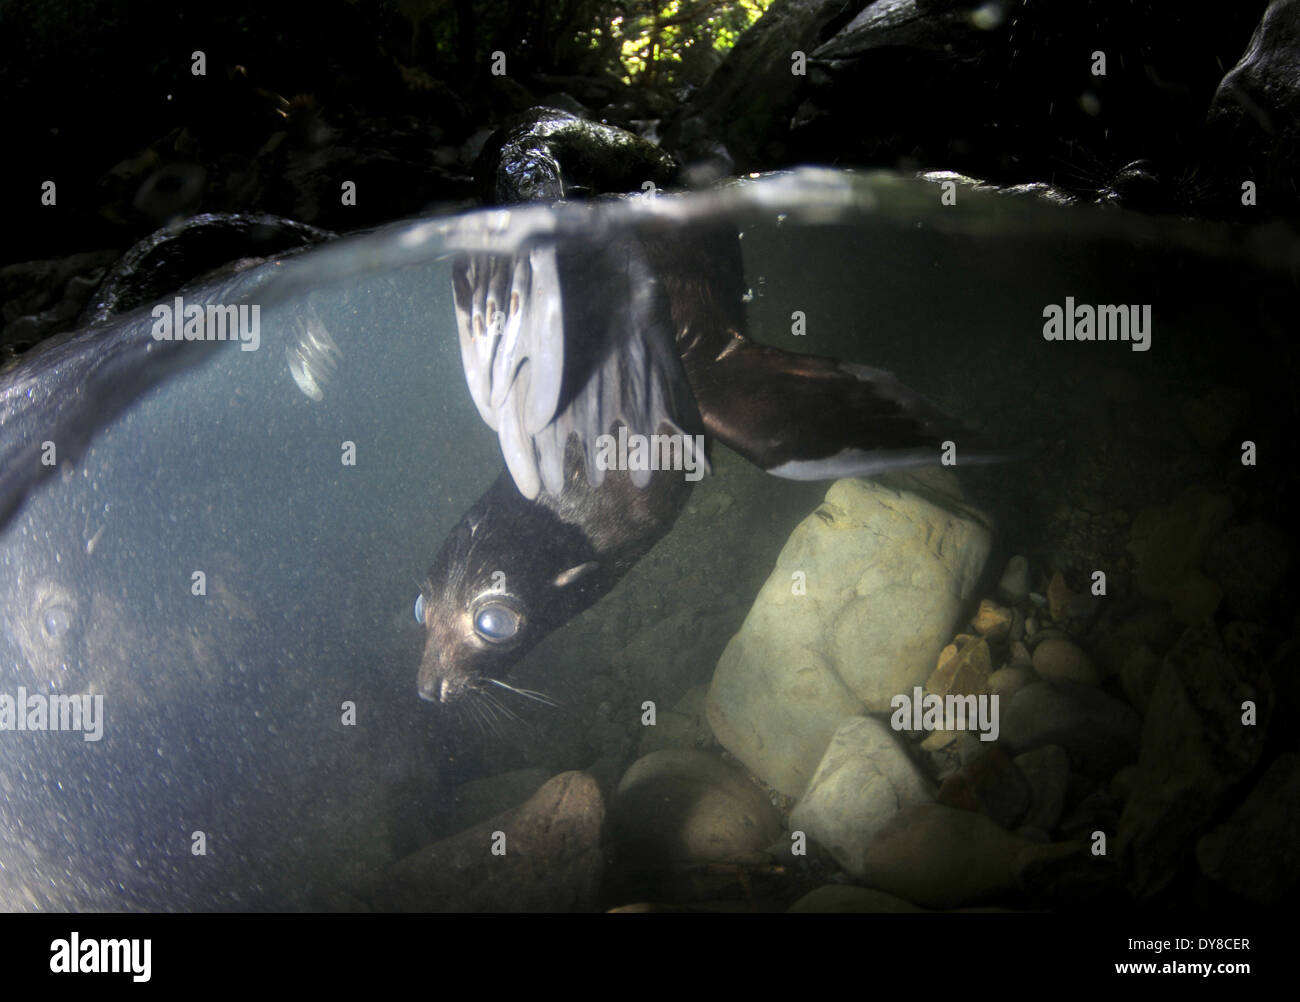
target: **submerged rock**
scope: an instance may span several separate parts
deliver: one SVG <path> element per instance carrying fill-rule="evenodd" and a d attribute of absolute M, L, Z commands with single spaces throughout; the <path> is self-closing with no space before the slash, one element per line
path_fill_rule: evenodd
<path fill-rule="evenodd" d="M 936 804 L 926 804 L 902 809 L 872 843 L 864 855 L 862 879 L 873 888 L 929 908 L 948 908 L 983 900 L 1014 885 L 1016 859 L 1021 850 L 1034 843 L 1008 833 L 982 814 Z"/>
<path fill-rule="evenodd" d="M 1117 824 L 1120 807 L 1109 794 L 1105 783 L 1092 789 L 1069 807 L 1058 823 L 1058 830 L 1064 837 L 1088 840 L 1098 831 L 1106 833 L 1114 832 Z"/>
<path fill-rule="evenodd" d="M 1173 617 L 1167 604 L 1151 602 L 1113 615 L 1099 628 L 1094 650 L 1106 676 L 1118 675 L 1125 696 L 1140 713 L 1145 712 L 1158 675 L 1163 656 L 1177 641 L 1184 628 Z"/>
<path fill-rule="evenodd" d="M 981 602 L 976 614 L 972 621 L 973 626 L 977 632 L 991 640 L 999 640 L 1009 635 L 1012 629 L 1014 618 L 1012 610 L 985 599 Z"/>
<path fill-rule="evenodd" d="M 400 911 L 501 912 L 593 910 L 596 906 L 604 862 L 600 839 L 605 807 L 596 781 L 587 773 L 569 772 L 554 777 L 523 805 L 425 848 L 393 864 L 373 898 L 380 909 Z M 504 854 L 494 853 L 498 831 L 504 835 Z"/>
<path fill-rule="evenodd" d="M 1069 757 L 1063 748 L 1055 745 L 1046 745 L 1015 757 L 1014 763 L 1024 776 L 1032 792 L 1032 805 L 1022 824 L 1047 832 L 1051 832 L 1061 818 L 1069 782 Z"/>
<path fill-rule="evenodd" d="M 1107 669 L 1108 674 L 1118 673 L 1123 663 L 1133 649 L 1141 645 L 1162 654 L 1176 643 L 1185 628 L 1174 620 L 1166 603 L 1151 602 L 1117 616 L 1100 630 L 1101 636 L 1096 646 L 1097 655 Z"/>
<path fill-rule="evenodd" d="M 525 768 L 469 781 L 456 787 L 449 797 L 445 810 L 437 819 L 436 834 L 451 835 L 464 830 L 485 819 L 490 818 L 525 802 L 552 777 L 542 768 Z"/>
<path fill-rule="evenodd" d="M 610 842 L 617 859 L 626 865 L 733 861 L 750 857 L 775 841 L 783 832 L 780 817 L 761 791 L 740 771 L 709 754 L 693 750 L 665 748 L 635 762 L 621 780 L 610 808 Z"/>
<path fill-rule="evenodd" d="M 1018 855 L 1015 865 L 1015 878 L 1017 886 L 1034 906 L 1049 908 L 1074 907 L 1123 907 L 1130 904 L 1126 896 L 1121 871 L 1112 856 L 1092 854 L 1086 841 L 1042 844 L 1028 847 Z"/>
<path fill-rule="evenodd" d="M 790 816 L 792 830 L 802 830 L 827 849 L 850 874 L 862 875 L 865 853 L 872 839 L 902 807 L 933 800 L 931 786 L 889 727 L 875 718 L 853 717 L 840 724 L 805 794 Z"/>
<path fill-rule="evenodd" d="M 668 748 L 702 749 L 713 743 L 713 737 L 706 718 L 707 689 L 702 686 L 695 686 L 688 690 L 670 710 L 658 712 L 655 726 L 643 728 L 638 754 L 643 757 L 655 751 Z"/>
<path fill-rule="evenodd" d="M 1010 558 L 1000 580 L 997 590 L 998 598 L 1009 605 L 1019 605 L 1027 601 L 1030 591 L 1030 576 L 1028 559 L 1020 554 Z"/>
<path fill-rule="evenodd" d="M 1019 690 L 1039 679 L 1027 664 L 1012 663 L 991 674 L 988 681 L 989 692 L 1000 696 L 1000 705 L 1006 707 Z"/>
<path fill-rule="evenodd" d="M 945 779 L 937 796 L 938 802 L 963 809 L 981 812 L 1005 828 L 1011 829 L 1017 826 L 1030 808 L 1032 792 L 1027 779 L 1002 750 L 994 746 Z"/>
<path fill-rule="evenodd" d="M 837 726 L 847 716 L 889 711 L 893 697 L 923 683 L 960 618 L 964 602 L 972 592 L 990 548 L 990 532 L 982 515 L 960 501 L 929 488 L 923 479 L 894 478 L 895 487 L 861 480 L 840 480 L 830 488 L 825 503 L 794 530 L 744 623 L 720 657 L 709 694 L 708 717 L 719 742 L 765 781 L 791 796 L 802 794 Z"/>
<path fill-rule="evenodd" d="M 1063 574 L 1058 570 L 1053 575 L 1049 582 L 1046 594 L 1049 613 L 1052 619 L 1059 622 L 1065 620 L 1070 602 L 1074 596 L 1065 581 Z"/>
<path fill-rule="evenodd" d="M 1128 548 L 1136 560 L 1136 584 L 1140 593 L 1148 598 L 1169 600 L 1176 619 L 1190 625 L 1213 613 L 1221 598 L 1221 589 L 1200 570 L 1210 542 L 1231 516 L 1232 504 L 1225 496 L 1192 486 L 1170 504 L 1141 511 L 1132 524 Z"/>
<path fill-rule="evenodd" d="M 1089 655 L 1068 639 L 1052 637 L 1044 640 L 1035 647 L 1032 662 L 1034 670 L 1043 678 L 1064 680 L 1089 685 L 1097 685 L 1100 681 L 1100 676 Z"/>
<path fill-rule="evenodd" d="M 1270 599 L 1292 563 L 1293 547 L 1291 539 L 1280 529 L 1263 521 L 1228 528 L 1211 546 L 1206 561 L 1206 570 L 1223 589 L 1229 610 L 1244 619 L 1263 620 L 1268 616 Z"/>
<path fill-rule="evenodd" d="M 1197 859 L 1204 874 L 1257 904 L 1272 905 L 1291 895 L 1300 879 L 1300 755 L 1286 754 L 1274 761 L 1243 803 L 1226 822 L 1201 839 L 1197 847 Z"/>
<path fill-rule="evenodd" d="M 1122 804 L 1126 802 L 1132 794 L 1133 789 L 1138 773 L 1138 767 L 1135 762 L 1120 769 L 1112 778 L 1109 787 L 1110 798 L 1117 803 Z"/>
<path fill-rule="evenodd" d="M 1130 706 L 1094 688 L 1073 682 L 1043 680 L 1021 689 L 1002 712 L 1001 739 L 1020 753 L 1050 745 L 1058 745 L 1065 749 L 1073 766 L 1086 775 L 1107 778 L 1120 767 L 1137 757 L 1141 721 Z"/>
<path fill-rule="evenodd" d="M 1146 646 L 1138 646 L 1131 650 L 1120 665 L 1120 678 L 1125 695 L 1136 709 L 1144 715 L 1148 712 L 1149 703 L 1159 677 L 1163 659 Z"/>
<path fill-rule="evenodd" d="M 938 665 L 925 682 L 925 691 L 938 696 L 951 694 L 986 694 L 992 670 L 990 653 L 987 640 L 966 635 L 959 635 L 952 644 L 948 645 L 940 652 Z"/>
<path fill-rule="evenodd" d="M 1140 897 L 1152 896 L 1168 884 L 1232 789 L 1255 766 L 1263 746 L 1272 696 L 1264 669 L 1232 660 L 1210 622 L 1189 629 L 1165 659 L 1142 728 L 1138 773 L 1118 824 L 1118 852 L 1128 867 L 1132 889 Z M 1258 724 L 1243 723 L 1243 702 L 1250 700 L 1258 707 Z"/>

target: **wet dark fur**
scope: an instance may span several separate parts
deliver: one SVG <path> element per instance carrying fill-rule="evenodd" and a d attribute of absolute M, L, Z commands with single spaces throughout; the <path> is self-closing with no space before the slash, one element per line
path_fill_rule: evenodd
<path fill-rule="evenodd" d="M 589 485 L 578 449 L 571 443 L 566 455 L 566 487 L 558 498 L 543 493 L 536 502 L 524 499 L 505 470 L 448 535 L 423 584 L 427 638 L 419 672 L 419 692 L 424 699 L 446 703 L 499 685 L 510 667 L 547 634 L 598 600 L 671 528 L 683 508 L 693 486 L 680 471 L 655 472 L 646 488 L 636 488 L 626 472 L 609 471 L 599 489 Z M 474 630 L 472 602 L 487 593 L 515 610 L 523 620 L 516 636 L 502 644 L 484 640 Z M 568 583 L 555 584 L 562 574 L 594 563 Z M 496 571 L 503 573 L 500 591 L 493 592 Z"/>

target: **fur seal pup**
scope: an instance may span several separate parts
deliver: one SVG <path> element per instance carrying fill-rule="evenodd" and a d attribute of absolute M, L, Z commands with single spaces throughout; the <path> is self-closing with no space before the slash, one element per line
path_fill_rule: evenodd
<path fill-rule="evenodd" d="M 967 429 L 881 370 L 757 345 L 745 335 L 743 264 L 736 231 L 712 222 L 667 232 L 630 230 L 590 241 L 537 246 L 511 255 L 471 255 L 453 265 L 453 290 L 466 380 L 482 417 L 499 435 L 507 468 L 451 531 L 431 565 L 414 609 L 427 634 L 417 680 L 421 697 L 446 705 L 501 686 L 510 667 L 542 638 L 597 600 L 673 525 L 694 483 L 682 469 L 607 469 L 599 450 L 615 435 L 654 443 L 701 442 L 706 432 L 774 475 L 801 480 L 829 479 L 939 462 L 942 442 L 960 436 L 970 441 Z M 545 107 L 526 113 L 490 138 L 476 170 L 489 198 L 499 202 L 552 201 L 579 192 L 623 192 L 671 181 L 671 163 L 660 149 L 630 134 Z"/>

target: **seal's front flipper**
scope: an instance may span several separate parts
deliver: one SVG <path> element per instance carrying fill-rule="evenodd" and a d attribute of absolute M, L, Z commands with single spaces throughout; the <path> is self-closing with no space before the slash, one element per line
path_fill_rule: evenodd
<path fill-rule="evenodd" d="M 690 352 L 684 360 L 707 430 L 719 440 L 771 474 L 792 480 L 818 480 L 871 475 L 895 469 L 953 462 L 957 464 L 1012 459 L 1011 454 L 990 449 L 978 434 L 882 370 L 824 357 L 796 354 L 757 344 L 733 331 L 718 352 L 706 358 Z"/>

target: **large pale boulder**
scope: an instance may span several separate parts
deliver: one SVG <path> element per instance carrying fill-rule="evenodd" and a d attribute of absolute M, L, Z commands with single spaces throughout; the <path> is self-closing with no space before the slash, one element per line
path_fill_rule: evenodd
<path fill-rule="evenodd" d="M 878 481 L 842 480 L 832 485 L 823 504 L 794 530 L 748 616 L 721 656 L 710 689 L 707 717 L 720 743 L 758 776 L 785 794 L 799 797 L 810 780 L 838 724 L 847 716 L 889 712 L 892 698 L 924 683 L 956 626 L 990 551 L 990 534 L 986 518 L 963 502 L 948 471 L 936 470 Z"/>

